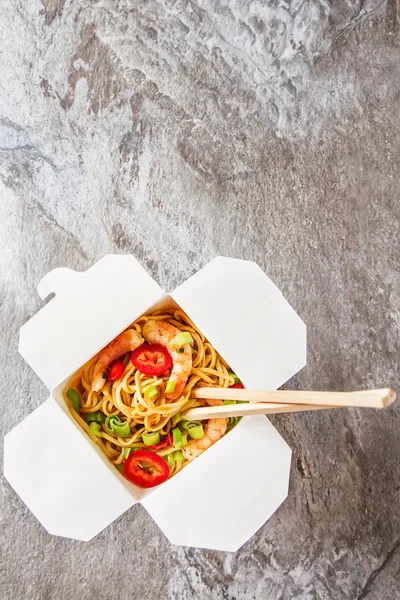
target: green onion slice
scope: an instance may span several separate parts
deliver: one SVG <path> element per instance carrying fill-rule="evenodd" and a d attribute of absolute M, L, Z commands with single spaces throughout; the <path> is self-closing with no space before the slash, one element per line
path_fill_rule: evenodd
<path fill-rule="evenodd" d="M 234 427 L 239 422 L 241 417 L 235 416 L 233 417 L 229 417 L 228 419 L 227 428 L 230 429 Z"/>
<path fill-rule="evenodd" d="M 178 334 L 177 334 L 174 341 L 175 344 L 180 347 L 185 345 L 194 343 L 194 340 L 190 332 L 182 332 Z"/>
<path fill-rule="evenodd" d="M 182 452 L 183 451 L 178 450 L 174 452 L 173 453 L 173 457 L 174 461 L 176 461 L 180 462 L 184 461 L 184 456 Z"/>
<path fill-rule="evenodd" d="M 187 436 L 182 434 L 182 433 L 179 428 L 175 428 L 171 430 L 171 431 L 173 438 L 173 444 L 175 448 L 175 449 L 179 449 L 187 444 Z"/>
<path fill-rule="evenodd" d="M 93 422 L 95 422 L 101 424 L 105 422 L 106 418 L 103 412 L 99 411 L 95 411 L 97 412 L 90 413 L 86 413 L 84 416 L 85 421 L 89 424 Z"/>
<path fill-rule="evenodd" d="M 128 437 L 132 434 L 131 433 L 130 427 L 128 422 L 121 422 L 121 421 L 118 423 L 114 423 L 113 428 L 114 426 L 114 432 L 121 437 Z"/>
<path fill-rule="evenodd" d="M 105 426 L 108 433 L 113 434 L 119 435 L 121 437 L 129 437 L 131 434 L 129 423 L 126 421 L 124 422 L 120 420 L 118 416 L 113 416 L 111 415 L 106 418 L 105 422 Z"/>
<path fill-rule="evenodd" d="M 68 399 L 71 403 L 72 404 L 75 411 L 75 412 L 79 413 L 81 409 L 81 397 L 77 390 L 73 389 L 75 388 L 71 388 L 67 390 L 66 395 Z"/>
<path fill-rule="evenodd" d="M 174 452 L 173 452 L 164 457 L 165 458 L 170 468 L 172 467 L 175 461 L 174 457 L 173 456 Z"/>
<path fill-rule="evenodd" d="M 148 385 L 143 389 L 143 393 L 150 399 L 151 399 L 155 398 L 158 394 L 158 391 L 156 387 L 152 385 Z"/>
<path fill-rule="evenodd" d="M 111 424 L 111 419 L 113 419 L 113 416 L 107 416 L 106 420 L 105 421 L 105 427 L 108 433 L 113 434 L 114 432 L 113 426 Z"/>
<path fill-rule="evenodd" d="M 92 434 L 97 436 L 102 437 L 101 428 L 100 424 L 95 422 L 92 422 L 89 427 L 90 430 Z"/>
<path fill-rule="evenodd" d="M 160 434 L 157 430 L 157 432 L 144 432 L 142 435 L 142 439 L 144 444 L 148 446 L 151 446 L 159 443 L 160 441 Z"/>
<path fill-rule="evenodd" d="M 189 436 L 193 439 L 200 439 L 205 436 L 204 435 L 204 431 L 203 426 L 200 422 L 196 421 L 183 421 L 182 423 L 182 427 L 187 430 Z"/>
<path fill-rule="evenodd" d="M 233 377 L 235 384 L 238 383 L 240 383 L 240 379 L 236 374 L 232 372 L 228 372 L 228 376 L 229 374 L 232 378 Z"/>
<path fill-rule="evenodd" d="M 176 380 L 169 380 L 166 385 L 165 389 L 165 393 L 169 394 L 174 392 L 176 384 Z"/>
<path fill-rule="evenodd" d="M 173 416 L 172 419 L 172 426 L 174 427 L 181 421 L 182 417 L 182 416 L 181 412 L 179 412 Z"/>

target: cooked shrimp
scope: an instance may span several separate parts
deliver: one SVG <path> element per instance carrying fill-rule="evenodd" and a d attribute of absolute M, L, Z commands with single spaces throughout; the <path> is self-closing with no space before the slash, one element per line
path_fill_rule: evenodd
<path fill-rule="evenodd" d="M 156 343 L 166 347 L 172 358 L 173 364 L 169 382 L 175 382 L 174 392 L 166 393 L 167 399 L 176 399 L 181 395 L 184 389 L 192 368 L 192 356 L 190 344 L 186 344 L 181 348 L 179 353 L 173 342 L 174 338 L 180 333 L 180 330 L 164 321 L 148 320 L 142 328 L 142 333 L 145 339 L 151 343 Z"/>
<path fill-rule="evenodd" d="M 134 350 L 141 345 L 144 341 L 143 337 L 134 329 L 128 329 L 118 336 L 103 349 L 95 366 L 93 375 L 92 386 L 92 391 L 99 392 L 105 384 L 106 379 L 104 375 L 112 362 L 130 351 Z"/>
<path fill-rule="evenodd" d="M 203 438 L 195 440 L 195 439 L 190 440 L 187 445 L 180 449 L 185 457 L 189 462 L 193 460 L 215 443 L 225 434 L 227 427 L 227 418 L 219 418 L 217 419 L 209 419 L 204 428 L 205 433 Z"/>
<path fill-rule="evenodd" d="M 219 406 L 223 405 L 223 400 L 221 399 L 197 399 L 197 401 L 196 401 L 199 405 L 200 406 Z"/>

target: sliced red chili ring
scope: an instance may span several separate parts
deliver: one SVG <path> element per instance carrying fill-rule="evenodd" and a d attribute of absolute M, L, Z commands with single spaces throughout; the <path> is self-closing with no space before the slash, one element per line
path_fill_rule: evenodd
<path fill-rule="evenodd" d="M 122 361 L 118 359 L 112 362 L 110 368 L 107 378 L 110 382 L 116 380 L 120 378 L 123 372 L 124 368 Z"/>
<path fill-rule="evenodd" d="M 143 344 L 133 351 L 131 357 L 131 361 L 136 368 L 143 374 L 151 376 L 156 376 L 164 374 L 172 365 L 172 358 L 166 348 L 158 344 Z"/>
<path fill-rule="evenodd" d="M 161 457 L 155 453 L 148 450 L 138 450 L 131 453 L 124 463 L 124 474 L 131 482 L 141 487 L 146 488 L 153 487 L 162 483 L 168 479 L 170 472 L 167 462 Z"/>

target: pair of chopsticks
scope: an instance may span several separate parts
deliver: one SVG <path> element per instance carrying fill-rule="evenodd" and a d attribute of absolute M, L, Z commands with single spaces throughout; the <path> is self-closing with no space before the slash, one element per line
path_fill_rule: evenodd
<path fill-rule="evenodd" d="M 388 388 L 361 391 L 345 392 L 303 391 L 281 390 L 274 391 L 260 390 L 250 390 L 235 388 L 212 388 L 203 387 L 192 390 L 191 398 L 201 399 L 219 399 L 226 400 L 247 401 L 249 404 L 233 404 L 217 406 L 208 406 L 189 409 L 182 414 L 183 418 L 189 420 L 201 420 L 214 418 L 263 414 L 273 414 L 289 412 L 296 412 L 347 407 L 385 408 L 391 405 L 396 399 L 396 394 L 392 389 Z"/>

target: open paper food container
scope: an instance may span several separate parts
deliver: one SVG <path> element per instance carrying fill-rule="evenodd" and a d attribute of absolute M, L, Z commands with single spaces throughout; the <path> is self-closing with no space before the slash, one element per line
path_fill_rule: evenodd
<path fill-rule="evenodd" d="M 132 255 L 107 255 L 87 271 L 79 272 L 64 268 L 55 269 L 44 277 L 37 288 L 42 299 L 55 292 L 55 296 L 21 328 L 19 351 L 50 390 L 50 397 L 5 437 L 5 476 L 17 493 L 50 534 L 86 541 L 91 539 L 138 501 L 142 504 L 173 544 L 235 551 L 261 527 L 287 496 L 291 454 L 291 450 L 265 416 L 245 417 L 233 430 L 176 475 L 158 487 L 146 490 L 137 487 L 125 479 L 73 419 L 63 399 L 62 390 L 70 376 L 138 317 L 151 308 L 177 304 L 193 321 L 237 374 L 247 388 L 276 389 L 306 364 L 306 328 L 279 290 L 255 263 L 222 257 L 216 258 L 171 293 L 166 294 Z"/>

